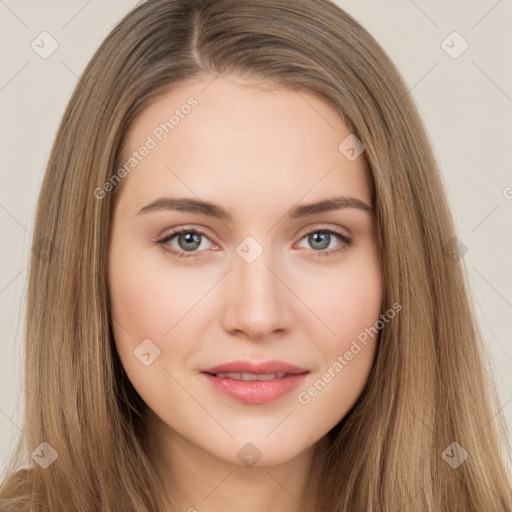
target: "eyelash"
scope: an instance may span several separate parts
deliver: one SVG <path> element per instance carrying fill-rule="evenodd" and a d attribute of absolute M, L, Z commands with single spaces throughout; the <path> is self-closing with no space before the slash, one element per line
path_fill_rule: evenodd
<path fill-rule="evenodd" d="M 353 240 L 340 232 L 324 226 L 320 226 L 303 234 L 299 240 L 300 241 L 310 234 L 317 233 L 328 234 L 337 236 L 341 241 L 340 247 L 334 248 L 327 250 L 311 251 L 318 257 L 329 256 L 333 256 L 340 253 L 352 245 Z M 174 231 L 165 236 L 164 238 L 156 241 L 156 244 L 163 250 L 176 257 L 182 258 L 195 257 L 203 251 L 195 251 L 188 254 L 185 252 L 177 251 L 174 249 L 170 249 L 167 243 L 178 235 L 185 233 L 190 233 L 199 235 L 209 239 L 208 235 L 200 229 L 194 228 L 182 228 Z"/>

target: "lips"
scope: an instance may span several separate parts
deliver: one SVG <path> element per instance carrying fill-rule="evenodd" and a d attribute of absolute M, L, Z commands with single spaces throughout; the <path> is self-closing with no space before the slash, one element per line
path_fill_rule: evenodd
<path fill-rule="evenodd" d="M 295 375 L 307 372 L 308 370 L 286 362 L 273 360 L 271 361 L 262 362 L 240 361 L 235 361 L 213 367 L 202 371 L 213 375 L 220 374 L 226 374 L 230 373 L 235 374 L 244 374 L 242 373 L 257 375 L 282 374 L 286 375 L 291 374 Z"/>
<path fill-rule="evenodd" d="M 280 361 L 270 361 L 258 363 L 247 361 L 236 361 L 204 370 L 202 374 L 214 389 L 231 398 L 249 404 L 264 404 L 275 400 L 287 394 L 301 383 L 309 371 L 292 364 Z"/>

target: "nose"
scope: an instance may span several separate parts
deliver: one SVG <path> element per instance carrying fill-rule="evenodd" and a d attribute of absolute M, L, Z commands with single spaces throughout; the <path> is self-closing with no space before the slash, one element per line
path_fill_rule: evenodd
<path fill-rule="evenodd" d="M 287 286 L 285 272 L 278 267 L 270 256 L 270 251 L 265 251 L 251 264 L 235 254 L 233 270 L 224 284 L 225 307 L 222 320 L 224 329 L 232 334 L 243 335 L 251 339 L 263 339 L 273 335 L 282 334 L 291 328 L 293 317 L 293 301 L 298 301 Z"/>

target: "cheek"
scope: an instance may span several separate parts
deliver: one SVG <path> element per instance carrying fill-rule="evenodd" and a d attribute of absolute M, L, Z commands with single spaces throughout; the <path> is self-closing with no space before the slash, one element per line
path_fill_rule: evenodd
<path fill-rule="evenodd" d="M 376 252 L 371 252 L 359 255 L 336 272 L 330 272 L 328 278 L 317 280 L 317 284 L 324 284 L 310 289 L 317 290 L 308 297 L 315 306 L 314 311 L 325 325 L 321 327 L 323 334 L 315 339 L 317 348 L 322 355 L 322 364 L 305 386 L 301 388 L 297 401 L 308 410 L 315 410 L 323 426 L 336 424 L 352 407 L 363 390 L 373 363 L 379 331 L 375 327 L 382 312 L 382 286 L 380 266 Z"/>
<path fill-rule="evenodd" d="M 113 326 L 117 350 L 127 370 L 133 366 L 136 361 L 134 357 L 134 351 L 144 340 L 149 339 L 160 349 L 167 333 L 178 320 L 182 308 L 179 296 L 173 291 L 180 288 L 178 283 L 173 283 L 173 275 L 162 271 L 152 262 L 148 260 L 148 255 L 153 251 L 139 250 L 135 242 L 129 243 L 129 236 L 114 237 L 110 255 L 109 270 L 109 287 L 112 306 Z"/>
<path fill-rule="evenodd" d="M 323 322 L 322 330 L 323 350 L 327 352 L 346 350 L 350 345 L 351 341 L 367 328 L 374 325 L 382 311 L 382 279 L 380 266 L 376 253 L 372 251 L 367 254 L 361 253 L 335 271 L 324 272 L 316 274 L 314 280 L 309 280 L 304 290 L 304 295 L 312 306 L 312 310 Z"/>
<path fill-rule="evenodd" d="M 174 311 L 173 304 L 168 302 L 172 299 L 172 294 L 164 292 L 165 287 L 154 282 L 150 272 L 140 261 L 137 263 L 125 261 L 111 273 L 110 286 L 114 318 L 120 328 L 124 327 L 125 331 L 129 332 L 134 342 L 141 337 L 146 338 L 158 337 L 165 333 L 171 326 L 171 312 Z"/>
<path fill-rule="evenodd" d="M 208 282 L 201 285 L 201 281 L 192 281 L 189 274 L 175 270 L 170 271 L 159 249 L 135 248 L 135 242 L 130 249 L 119 243 L 112 249 L 109 281 L 114 317 L 135 339 L 146 338 L 164 339 L 165 335 L 173 328 L 208 288 Z"/>
<path fill-rule="evenodd" d="M 339 291 L 335 294 L 330 303 L 330 316 L 333 320 L 333 329 L 336 333 L 336 337 L 342 341 L 340 348 L 350 345 L 350 341 L 362 334 L 368 328 L 374 325 L 377 321 L 382 311 L 382 289 L 380 285 L 380 277 L 377 273 L 373 276 L 369 274 L 365 276 L 361 275 L 351 280 L 346 279 Z"/>
<path fill-rule="evenodd" d="M 109 279 L 109 287 L 111 296 L 115 345 L 124 368 L 138 391 L 144 393 L 145 388 L 162 389 L 169 385 L 169 376 L 164 372 L 157 370 L 165 368 L 171 369 L 199 349 L 200 345 L 190 340 L 200 340 L 204 311 L 198 305 L 219 278 L 211 273 L 186 272 L 176 268 L 172 268 L 166 256 L 162 257 L 160 249 L 149 250 L 145 247 L 138 248 L 136 243 L 124 243 L 120 236 L 112 246 Z M 135 355 L 147 353 L 147 348 L 157 356 L 148 368 Z"/>
<path fill-rule="evenodd" d="M 178 272 L 169 272 L 162 268 L 160 264 L 151 259 L 152 251 L 134 249 L 135 244 L 128 250 L 128 244 L 119 243 L 113 246 L 109 271 L 109 287 L 111 297 L 115 346 L 123 366 L 132 384 L 143 399 L 150 407 L 157 407 L 169 399 L 169 394 L 179 394 L 180 389 L 164 369 L 172 367 L 171 361 L 185 357 L 191 349 L 187 336 L 181 329 L 186 325 L 186 314 L 194 297 L 187 297 L 187 288 L 182 275 Z"/>

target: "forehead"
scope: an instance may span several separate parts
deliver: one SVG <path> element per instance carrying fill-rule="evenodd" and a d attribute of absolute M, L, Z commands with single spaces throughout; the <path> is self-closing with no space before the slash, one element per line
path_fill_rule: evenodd
<path fill-rule="evenodd" d="M 204 77 L 179 83 L 168 92 L 150 103 L 134 120 L 125 138 L 124 164 L 131 156 L 132 162 L 123 183 L 123 199 L 137 204 L 165 194 L 178 194 L 231 202 L 244 201 L 246 206 L 253 200 L 261 205 L 261 200 L 295 202 L 306 194 L 310 200 L 336 192 L 358 195 L 361 199 L 370 201 L 370 190 L 364 155 L 352 161 L 338 148 L 352 133 L 338 112 L 326 100 L 307 91 L 298 91 L 266 83 L 255 83 L 234 75 L 213 77 Z"/>

